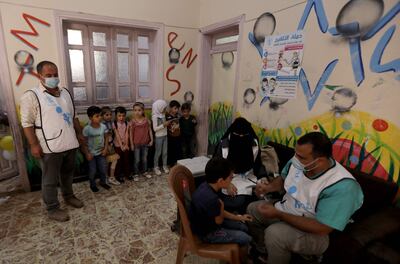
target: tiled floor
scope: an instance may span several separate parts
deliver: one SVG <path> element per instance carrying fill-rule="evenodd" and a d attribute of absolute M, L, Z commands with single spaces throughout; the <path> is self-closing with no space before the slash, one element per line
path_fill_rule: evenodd
<path fill-rule="evenodd" d="M 175 263 L 178 236 L 170 231 L 170 224 L 176 216 L 176 204 L 168 187 L 166 175 L 162 175 L 149 180 L 141 178 L 140 182 L 128 182 L 120 186 L 115 186 L 109 191 L 101 189 L 99 193 L 94 194 L 90 190 L 87 182 L 74 184 L 75 195 L 84 201 L 85 207 L 81 209 L 67 207 L 62 203 L 62 208 L 68 208 L 71 217 L 70 222 L 60 223 L 47 219 L 41 200 L 41 192 L 25 193 L 13 196 L 5 202 L 0 205 L 0 263 L 83 263 L 158 263 L 162 264 Z M 218 261 L 205 259 L 190 255 L 186 257 L 184 263 L 219 263 Z"/>
<path fill-rule="evenodd" d="M 20 184 L 20 180 L 19 176 L 16 176 L 9 179 L 0 181 L 0 196 L 3 194 L 14 192 L 22 191 L 23 189 L 21 182 Z"/>

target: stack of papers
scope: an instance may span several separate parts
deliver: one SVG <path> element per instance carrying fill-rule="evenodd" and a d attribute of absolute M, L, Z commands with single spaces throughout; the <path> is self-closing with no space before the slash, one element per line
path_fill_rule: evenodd
<path fill-rule="evenodd" d="M 191 159 L 186 159 L 178 160 L 177 163 L 186 167 L 191 171 L 194 177 L 204 175 L 206 165 L 209 160 L 209 158 L 205 156 L 201 156 L 199 157 L 195 157 Z"/>

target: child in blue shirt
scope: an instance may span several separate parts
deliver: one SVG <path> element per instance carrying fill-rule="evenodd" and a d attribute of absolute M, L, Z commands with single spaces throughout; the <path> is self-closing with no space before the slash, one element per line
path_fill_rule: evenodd
<path fill-rule="evenodd" d="M 106 182 L 106 167 L 107 165 L 105 157 L 107 153 L 107 147 L 108 141 L 107 134 L 107 130 L 105 125 L 101 123 L 101 109 L 96 106 L 90 106 L 87 110 L 87 114 L 90 120 L 89 124 L 85 126 L 83 130 L 83 134 L 87 139 L 89 151 L 86 155 L 86 159 L 88 160 L 89 164 L 89 175 L 90 189 L 94 192 L 98 192 L 99 190 L 96 185 L 95 176 L 97 172 L 100 177 L 100 185 L 107 190 L 111 188 Z"/>
<path fill-rule="evenodd" d="M 207 164 L 205 170 L 206 177 L 206 182 L 203 182 L 193 194 L 189 214 L 193 232 L 202 240 L 208 243 L 238 243 L 241 249 L 241 263 L 245 263 L 247 251 L 247 247 L 251 240 L 251 236 L 247 234 L 248 230 L 245 221 L 252 221 L 252 217 L 248 214 L 240 215 L 236 215 L 224 210 L 224 204 L 218 195 L 222 188 L 227 188 L 231 183 L 233 176 L 233 168 L 231 163 L 227 160 L 221 157 L 217 157 L 210 160 Z"/>

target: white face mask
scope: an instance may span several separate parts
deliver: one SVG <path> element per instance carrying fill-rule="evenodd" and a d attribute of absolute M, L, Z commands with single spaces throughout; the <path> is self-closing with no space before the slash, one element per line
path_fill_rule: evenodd
<path fill-rule="evenodd" d="M 44 85 L 49 88 L 56 88 L 58 86 L 59 82 L 59 78 L 57 77 L 47 77 L 49 78 L 44 78 Z"/>
<path fill-rule="evenodd" d="M 304 172 L 305 173 L 311 171 L 319 166 L 319 165 L 320 164 L 315 164 L 318 160 L 319 158 L 316 159 L 307 164 L 303 164 L 298 160 L 296 156 L 293 156 L 292 160 L 292 164 L 295 168 Z M 312 166 L 314 164 L 316 165 Z M 311 169 L 310 167 L 311 166 Z"/>

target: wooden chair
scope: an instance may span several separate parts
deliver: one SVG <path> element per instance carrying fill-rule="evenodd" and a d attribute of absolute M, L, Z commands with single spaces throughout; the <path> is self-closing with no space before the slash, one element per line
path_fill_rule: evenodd
<path fill-rule="evenodd" d="M 239 251 L 239 246 L 236 244 L 210 244 L 204 243 L 192 233 L 190 222 L 187 213 L 186 208 L 190 207 L 191 196 L 195 189 L 194 179 L 192 173 L 185 167 L 181 165 L 177 165 L 172 168 L 168 177 L 169 185 L 173 193 L 178 205 L 178 209 L 181 223 L 180 226 L 180 237 L 176 261 L 177 264 L 183 263 L 184 256 L 189 251 L 192 253 L 202 257 L 223 260 L 233 264 L 240 264 Z"/>

